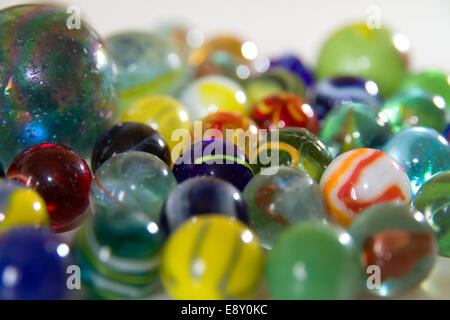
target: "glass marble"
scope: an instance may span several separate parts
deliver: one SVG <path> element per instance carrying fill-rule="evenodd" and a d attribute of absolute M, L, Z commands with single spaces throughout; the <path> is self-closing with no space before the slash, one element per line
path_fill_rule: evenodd
<path fill-rule="evenodd" d="M 204 140 L 196 142 L 178 158 L 175 162 L 172 170 L 175 177 L 179 183 L 196 176 L 210 176 L 222 179 L 231 183 L 237 188 L 242 191 L 253 176 L 253 170 L 249 163 L 245 153 L 232 143 L 218 139 L 213 140 Z"/>
<path fill-rule="evenodd" d="M 73 150 L 65 146 L 49 143 L 42 143 L 30 147 L 23 151 L 13 160 L 7 172 L 7 177 L 20 182 L 39 193 L 45 201 L 50 218 L 51 228 L 56 232 L 62 232 L 70 230 L 74 228 L 80 224 L 84 218 L 89 204 L 89 191 L 92 179 L 91 172 L 86 162 Z"/>
<path fill-rule="evenodd" d="M 409 75 L 406 77 L 401 85 L 401 89 L 407 89 L 418 88 L 426 91 L 432 94 L 438 95 L 442 97 L 446 101 L 447 115 L 447 121 L 450 122 L 450 75 L 439 70 L 435 69 L 429 69 L 413 74 Z"/>
<path fill-rule="evenodd" d="M 393 296 L 419 285 L 427 276 L 435 263 L 437 250 L 436 238 L 421 212 L 414 210 L 406 205 L 390 203 L 385 203 L 369 208 L 356 218 L 350 227 L 349 232 L 352 236 L 358 248 L 361 258 L 360 274 L 362 287 L 372 294 L 386 297 Z M 372 290 L 367 287 L 369 283 L 374 284 L 368 278 L 372 275 L 376 275 L 371 269 L 377 270 L 380 282 L 378 289 L 375 285 Z"/>
<path fill-rule="evenodd" d="M 424 213 L 426 220 L 434 231 L 438 241 L 439 250 L 439 254 L 443 256 L 450 257 L 450 169 L 436 175 L 425 183 L 419 190 L 414 200 L 414 207 Z"/>
<path fill-rule="evenodd" d="M 2 148 L 0 158 L 7 167 L 14 157 L 25 148 L 41 142 L 54 142 L 70 146 L 84 157 L 88 156 L 98 135 L 112 123 L 117 107 L 117 77 L 112 60 L 101 37 L 86 23 L 81 21 L 79 30 L 71 30 L 65 26 L 69 16 L 66 12 L 66 8 L 47 5 L 22 5 L 0 10 L 0 116 L 2 120 L 0 126 L 0 144 Z"/>
<path fill-rule="evenodd" d="M 166 290 L 175 299 L 203 300 L 208 299 L 216 300 L 221 299 L 232 300 L 253 298 L 262 277 L 264 266 L 264 256 L 256 236 L 244 224 L 232 218 L 213 214 L 190 219 L 171 235 L 164 248 L 161 266 L 161 279 Z"/>
<path fill-rule="evenodd" d="M 433 176 L 438 173 L 443 171 L 450 170 L 450 149 L 449 142 L 441 135 L 436 131 L 432 129 L 423 127 L 413 127 L 402 130 L 395 135 L 383 146 L 382 150 L 398 161 L 405 170 L 411 182 L 412 192 L 414 197 L 421 186 Z"/>
<path fill-rule="evenodd" d="M 255 147 L 258 139 L 258 128 L 255 122 L 250 117 L 233 112 L 225 111 L 220 111 L 210 114 L 201 120 L 201 131 L 197 131 L 197 127 L 194 127 L 193 137 L 195 141 L 203 140 L 220 139 L 234 143 L 238 148 L 245 151 L 248 156 L 251 149 Z"/>
<path fill-rule="evenodd" d="M 140 151 L 149 153 L 155 155 L 163 161 L 170 167 L 171 165 L 171 158 L 169 149 L 167 144 L 160 134 L 152 128 L 142 123 L 136 122 L 120 122 L 107 130 L 98 138 L 91 155 L 91 168 L 94 173 L 100 165 L 115 154 L 130 151 Z"/>
<path fill-rule="evenodd" d="M 258 57 L 258 50 L 256 44 L 250 41 L 244 41 L 232 35 L 219 35 L 205 41 L 201 46 L 192 50 L 189 56 L 189 62 L 195 69 L 196 77 L 202 77 L 208 75 L 222 75 L 239 82 L 248 77 L 254 70 L 253 62 Z"/>
<path fill-rule="evenodd" d="M 161 213 L 160 224 L 163 231 L 168 235 L 190 218 L 194 216 L 213 213 L 234 217 L 246 224 L 250 223 L 246 205 L 239 190 L 229 183 L 225 181 L 210 177 L 199 177 L 189 179 L 180 184 L 170 192 L 164 203 Z"/>
<path fill-rule="evenodd" d="M 407 38 L 400 34 L 395 34 L 385 28 L 371 28 L 364 23 L 359 23 L 346 26 L 332 34 L 325 42 L 322 47 L 319 54 L 316 71 L 317 78 L 320 79 L 341 75 L 345 75 L 361 77 L 373 80 L 380 88 L 381 95 L 385 97 L 391 95 L 397 88 L 406 75 L 408 69 L 407 60 L 407 55 L 409 47 L 409 42 Z"/>
<path fill-rule="evenodd" d="M 25 187 L 21 184 L 5 179 L 0 179 L 0 233 L 13 227 L 25 225 L 29 225 L 37 227 L 49 225 L 49 217 L 46 204 L 40 195 L 35 191 Z"/>
<path fill-rule="evenodd" d="M 317 134 L 319 130 L 319 124 L 317 116 L 313 108 L 303 99 L 292 94 L 286 93 L 280 93 L 273 96 L 267 97 L 254 105 L 252 111 L 252 117 L 261 128 L 270 130 L 279 128 L 290 127 L 303 127 L 312 133 Z"/>
<path fill-rule="evenodd" d="M 333 160 L 326 169 L 322 176 L 320 183 L 324 198 L 330 213 L 330 219 L 339 223 L 344 227 L 348 227 L 355 218 L 363 211 L 370 207 L 380 203 L 391 202 L 396 202 L 403 203 L 407 205 L 411 203 L 411 189 L 408 177 L 404 170 L 397 161 L 387 154 L 378 150 L 367 148 L 359 148 L 344 153 Z"/>
<path fill-rule="evenodd" d="M 158 269 L 164 238 L 157 225 L 146 212 L 123 207 L 116 207 L 98 211 L 95 215 L 85 223 L 79 231 L 72 248 L 73 261 L 80 267 L 82 285 L 85 297 L 96 299 L 141 299 L 148 298 L 157 289 L 159 282 L 159 276 Z"/>
<path fill-rule="evenodd" d="M 436 130 L 439 132 L 443 132 L 447 126 L 446 117 L 445 102 L 431 95 L 426 92 L 419 89 L 412 89 L 400 92 L 387 100 L 381 110 L 395 134 L 405 128 L 413 126 L 419 126 L 428 127 Z"/>
<path fill-rule="evenodd" d="M 248 104 L 252 106 L 267 97 L 275 95 L 282 92 L 290 93 L 299 97 L 305 98 L 306 94 L 305 86 L 301 79 L 285 69 L 278 67 L 280 68 L 273 68 L 263 73 L 247 79 L 244 85 L 248 100 Z"/>
<path fill-rule="evenodd" d="M 255 174 L 263 170 L 267 174 L 274 170 L 271 167 L 280 165 L 297 168 L 309 174 L 317 182 L 319 182 L 321 175 L 332 159 L 331 154 L 326 145 L 315 135 L 303 128 L 289 127 L 270 131 L 267 135 L 262 137 L 258 144 L 257 150 L 249 157 Z"/>
<path fill-rule="evenodd" d="M 183 57 L 172 44 L 171 42 L 152 33 L 136 31 L 130 31 L 114 34 L 107 38 L 106 41 L 110 49 L 111 54 L 118 67 L 118 73 L 120 97 L 120 106 L 121 110 L 135 100 L 144 96 L 151 94 L 175 94 L 191 77 L 191 71 Z"/>
<path fill-rule="evenodd" d="M 157 223 L 159 223 L 159 214 L 164 200 L 172 189 L 176 187 L 176 181 L 170 169 L 164 162 L 154 155 L 145 152 L 137 151 L 129 151 L 131 152 L 120 153 L 113 156 L 103 163 L 95 172 L 90 191 L 91 209 L 94 214 L 99 210 L 107 210 L 108 208 L 123 207 L 133 210 L 141 211 L 147 214 Z"/>
<path fill-rule="evenodd" d="M 298 76 L 304 83 L 308 88 L 313 86 L 314 82 L 314 74 L 296 55 L 288 53 L 270 60 L 270 68 L 282 68 L 287 70 Z"/>
<path fill-rule="evenodd" d="M 182 57 L 187 57 L 193 49 L 199 46 L 203 42 L 204 38 L 204 34 L 199 30 L 191 28 L 189 25 L 176 21 L 167 20 L 159 23 L 157 25 L 153 30 L 156 36 L 162 38 L 166 38 L 177 50 Z"/>
<path fill-rule="evenodd" d="M 385 118 L 380 116 L 377 108 L 364 103 L 360 103 L 348 102 L 334 109 L 328 113 L 324 120 L 320 133 L 320 138 L 329 148 L 334 157 L 340 154 L 353 149 L 366 147 L 371 148 L 379 148 L 392 136 L 392 131 L 388 123 L 384 120 Z"/>
<path fill-rule="evenodd" d="M 306 222 L 288 228 L 283 232 L 275 243 L 273 249 L 267 254 L 265 273 L 265 278 L 270 296 L 274 299 L 298 300 L 333 299 L 355 299 L 359 289 L 358 284 L 359 263 L 357 250 L 354 242 L 348 233 L 339 227 L 332 225 L 328 225 L 317 222 Z"/>
<path fill-rule="evenodd" d="M 352 76 L 334 76 L 336 77 L 327 78 L 317 82 L 312 92 L 310 100 L 320 120 L 325 118 L 325 117 L 330 111 L 344 103 L 353 102 L 365 103 L 374 107 L 382 107 L 382 99 L 379 93 L 378 85 L 373 81 L 358 77 Z"/>
<path fill-rule="evenodd" d="M 450 122 L 449 124 L 444 132 L 443 136 L 450 142 Z"/>
<path fill-rule="evenodd" d="M 288 167 L 279 167 L 276 174 L 270 175 L 257 174 L 249 183 L 244 190 L 243 197 L 247 205 L 250 217 L 250 226 L 260 240 L 260 244 L 266 249 L 271 249 L 274 242 L 282 231 L 288 226 L 314 219 L 326 223 L 327 211 L 321 191 L 317 183 L 308 174 L 296 169 Z"/>
<path fill-rule="evenodd" d="M 177 100 L 169 96 L 161 95 L 149 95 L 136 100 L 136 101 L 125 107 L 120 117 L 120 121 L 131 121 L 140 122 L 148 125 L 161 134 L 172 152 L 176 146 L 181 144 L 181 151 L 188 146 L 184 140 L 175 139 L 178 137 L 173 135 L 175 130 L 180 129 L 190 132 L 193 125 L 187 109 Z"/>
<path fill-rule="evenodd" d="M 0 235 L 0 300 L 56 300 L 70 298 L 69 290 L 67 288 L 67 280 L 68 274 L 65 272 L 70 264 L 70 251 L 69 246 L 62 241 L 55 235 L 44 229 L 36 229 L 32 227 L 19 227 L 6 231 Z"/>
<path fill-rule="evenodd" d="M 240 84 L 229 78 L 218 75 L 211 75 L 198 78 L 185 87 L 179 96 L 180 101 L 187 109 L 190 117 L 194 120 L 198 120 L 205 117 L 209 114 L 219 111 L 227 111 L 238 112 L 244 115 L 248 113 L 246 94 Z"/>

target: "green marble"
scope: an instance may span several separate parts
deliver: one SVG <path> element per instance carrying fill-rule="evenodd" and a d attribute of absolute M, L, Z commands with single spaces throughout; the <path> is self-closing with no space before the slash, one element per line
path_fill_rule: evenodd
<path fill-rule="evenodd" d="M 98 210 L 107 210 L 117 207 L 125 207 L 131 210 L 138 210 L 146 213 L 155 221 L 159 223 L 160 210 L 166 197 L 172 189 L 176 187 L 177 183 L 175 177 L 170 169 L 164 162 L 154 155 L 140 151 L 130 151 L 116 154 L 103 163 L 95 172 L 90 189 L 90 208 L 95 215 Z"/>
<path fill-rule="evenodd" d="M 407 49 L 408 44 L 406 39 L 397 36 L 387 29 L 383 28 L 377 29 L 369 29 L 366 25 L 361 23 L 347 26 L 337 31 L 328 38 L 322 47 L 319 56 L 317 64 L 316 73 L 319 79 L 342 75 L 347 75 L 363 77 L 375 81 L 379 86 L 382 96 L 386 97 L 392 94 L 397 88 L 407 73 L 406 51 L 402 53 L 396 48 Z M 394 43 L 394 39 L 397 39 L 397 48 Z"/>
<path fill-rule="evenodd" d="M 359 261 L 356 246 L 348 233 L 339 227 L 312 222 L 308 222 L 291 227 L 282 233 L 267 256 L 265 275 L 268 290 L 272 298 L 297 300 L 304 299 L 354 299 L 359 289 L 358 277 Z"/>
<path fill-rule="evenodd" d="M 164 238 L 158 227 L 146 213 L 125 208 L 115 208 L 99 211 L 85 223 L 79 231 L 72 249 L 74 262 L 81 268 L 82 284 L 88 297 L 96 299 L 142 299 L 148 297 L 158 288 L 159 282 L 158 265 Z"/>
<path fill-rule="evenodd" d="M 255 232 L 259 239 L 261 245 L 266 249 L 270 249 L 280 233 L 288 226 L 314 219 L 326 223 L 326 208 L 321 191 L 317 183 L 306 173 L 296 169 L 287 167 L 279 167 L 276 174 L 270 175 L 262 175 L 261 173 L 252 178 L 245 188 L 243 194 L 250 217 L 250 227 Z"/>
<path fill-rule="evenodd" d="M 426 92 L 419 89 L 412 89 L 398 93 L 387 100 L 381 110 L 395 134 L 403 129 L 414 126 L 422 126 L 434 129 L 441 133 L 443 132 L 447 125 L 446 120 L 446 114 L 445 105 L 436 100 L 433 96 Z"/>
<path fill-rule="evenodd" d="M 166 39 L 148 32 L 129 31 L 111 35 L 106 40 L 118 68 L 120 99 L 120 114 L 124 108 L 137 99 L 150 94 L 165 94 L 172 95 L 178 92 L 192 77 L 193 72 L 187 63 L 186 57 L 173 43 Z"/>
<path fill-rule="evenodd" d="M 439 70 L 433 69 L 429 69 L 418 73 L 412 74 L 406 77 L 400 87 L 401 89 L 405 89 L 418 88 L 443 97 L 446 102 L 447 114 L 447 121 L 450 122 L 450 75 Z"/>
<path fill-rule="evenodd" d="M 414 207 L 424 213 L 425 216 L 428 222 L 437 236 L 440 255 L 450 257 L 450 170 L 436 175 L 425 183 L 418 192 L 414 201 Z"/>
<path fill-rule="evenodd" d="M 244 86 L 247 96 L 247 102 L 249 106 L 252 106 L 264 99 L 264 98 L 284 92 L 290 93 L 300 97 L 306 98 L 306 91 L 304 83 L 296 76 L 292 73 L 281 68 L 273 68 L 261 74 L 248 79 L 244 82 Z"/>
<path fill-rule="evenodd" d="M 397 295 L 420 284 L 430 272 L 436 260 L 437 250 L 436 239 L 423 214 L 407 205 L 396 203 L 385 203 L 371 207 L 359 215 L 353 222 L 349 228 L 349 232 L 354 239 L 361 256 L 361 266 L 360 270 L 361 280 L 361 286 L 374 295 L 386 297 Z M 377 287 L 369 287 L 368 283 L 373 285 L 377 283 L 368 277 L 375 275 L 368 267 L 379 269 L 379 282 Z"/>
<path fill-rule="evenodd" d="M 265 174 L 273 173 L 273 166 L 285 166 L 297 168 L 307 173 L 318 183 L 323 172 L 332 159 L 331 154 L 326 145 L 315 135 L 309 132 L 306 128 L 288 127 L 271 131 L 266 135 L 262 137 L 258 144 L 256 152 L 251 152 L 250 159 L 255 174 L 264 169 Z"/>
<path fill-rule="evenodd" d="M 391 128 L 379 115 L 378 108 L 362 103 L 354 103 L 350 102 L 335 108 L 327 114 L 320 132 L 320 138 L 329 148 L 334 157 L 347 151 L 358 148 L 378 148 L 383 145 L 392 134 Z"/>

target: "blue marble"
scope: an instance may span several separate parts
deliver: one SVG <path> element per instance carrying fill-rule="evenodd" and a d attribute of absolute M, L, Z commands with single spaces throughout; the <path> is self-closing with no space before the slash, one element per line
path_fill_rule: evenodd
<path fill-rule="evenodd" d="M 311 87 L 314 83 L 314 75 L 312 71 L 304 65 L 300 59 L 296 56 L 292 54 L 285 54 L 285 55 L 270 60 L 270 68 L 282 68 L 287 70 L 298 76 L 305 84 L 307 87 Z"/>
<path fill-rule="evenodd" d="M 209 177 L 197 177 L 186 180 L 171 191 L 164 204 L 161 212 L 160 223 L 162 230 L 167 234 L 174 230 L 187 220 L 193 216 L 203 214 L 221 214 L 235 217 L 248 225 L 249 219 L 246 204 L 239 190 L 229 183 L 220 179 Z"/>
<path fill-rule="evenodd" d="M 395 135 L 383 146 L 382 150 L 396 159 L 405 170 L 411 182 L 412 192 L 414 197 L 422 185 L 436 174 L 450 169 L 450 149 L 449 142 L 441 135 L 433 129 L 422 127 L 412 127 L 403 130 Z"/>
<path fill-rule="evenodd" d="M 382 101 L 378 87 L 375 82 L 358 77 L 346 76 L 339 76 L 319 81 L 315 86 L 310 100 L 320 120 L 323 119 L 330 110 L 346 102 L 359 102 L 368 104 L 377 107 L 381 107 Z"/>
<path fill-rule="evenodd" d="M 177 159 L 172 169 L 176 180 L 180 183 L 190 178 L 198 176 L 210 176 L 222 179 L 229 182 L 242 191 L 253 176 L 253 170 L 250 165 L 245 153 L 232 143 L 218 139 L 213 140 L 205 140 L 196 142 Z"/>
<path fill-rule="evenodd" d="M 66 272 L 69 265 L 69 247 L 65 244 L 55 235 L 46 230 L 29 227 L 22 227 L 7 231 L 0 236 L 0 299 L 31 300 L 63 299 L 68 298 L 67 279 L 68 275 Z"/>
<path fill-rule="evenodd" d="M 444 138 L 445 136 L 449 142 L 450 140 L 450 124 L 448 124 L 447 128 L 445 130 L 443 136 L 444 134 Z"/>

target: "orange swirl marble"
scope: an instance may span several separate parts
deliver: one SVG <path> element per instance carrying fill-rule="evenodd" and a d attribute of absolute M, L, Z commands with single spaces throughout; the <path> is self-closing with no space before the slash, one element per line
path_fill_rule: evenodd
<path fill-rule="evenodd" d="M 409 204 L 411 201 L 411 192 L 409 180 L 402 167 L 392 158 L 384 152 L 372 149 L 364 148 L 352 150 L 341 155 L 331 162 L 322 177 L 320 184 L 324 195 L 325 201 L 334 219 L 344 226 L 349 226 L 353 220 L 359 213 L 376 204 L 387 202 L 399 202 Z"/>

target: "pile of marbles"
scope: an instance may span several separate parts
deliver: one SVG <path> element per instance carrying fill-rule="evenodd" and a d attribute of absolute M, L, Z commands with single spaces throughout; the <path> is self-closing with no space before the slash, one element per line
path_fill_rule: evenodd
<path fill-rule="evenodd" d="M 68 29 L 66 9 L 50 5 L 23 5 L 0 10 L 0 176 L 0 299 L 149 299 L 163 292 L 174 299 L 353 299 L 368 295 L 394 297 L 419 285 L 429 275 L 438 255 L 450 258 L 450 76 L 439 70 L 410 71 L 408 64 L 409 55 L 396 34 L 385 28 L 371 29 L 363 24 L 352 24 L 333 33 L 322 45 L 315 68 L 305 65 L 294 53 L 268 59 L 260 56 L 255 44 L 227 34 L 203 39 L 196 30 L 175 24 L 154 29 L 121 32 L 104 39 L 83 20 L 80 29 Z"/>

